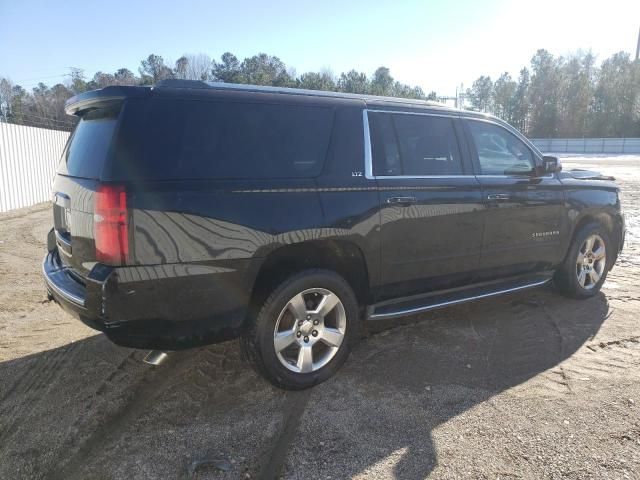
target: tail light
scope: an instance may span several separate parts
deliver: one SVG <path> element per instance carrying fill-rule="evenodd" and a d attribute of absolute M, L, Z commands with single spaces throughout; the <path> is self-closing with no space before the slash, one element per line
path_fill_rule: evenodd
<path fill-rule="evenodd" d="M 96 251 L 96 258 L 99 262 L 111 265 L 121 265 L 126 263 L 129 253 L 128 219 L 127 208 L 127 195 L 123 186 L 115 185 L 101 185 L 96 192 L 94 207 L 94 232 Z"/>

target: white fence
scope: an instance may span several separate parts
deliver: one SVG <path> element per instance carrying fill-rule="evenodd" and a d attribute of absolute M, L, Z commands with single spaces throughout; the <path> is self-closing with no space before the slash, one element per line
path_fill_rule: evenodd
<path fill-rule="evenodd" d="M 640 138 L 588 138 L 568 139 L 530 139 L 542 152 L 575 153 L 606 154 L 617 154 L 624 153 L 631 154 L 640 153 Z"/>
<path fill-rule="evenodd" d="M 33 205 L 50 199 L 51 191 L 51 185 L 59 159 L 69 136 L 69 132 L 31 127 L 0 122 L 0 212 Z"/>

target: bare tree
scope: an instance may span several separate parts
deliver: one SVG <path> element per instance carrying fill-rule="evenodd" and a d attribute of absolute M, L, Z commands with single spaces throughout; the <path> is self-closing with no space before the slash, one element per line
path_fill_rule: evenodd
<path fill-rule="evenodd" d="M 205 54 L 185 54 L 175 62 L 174 74 L 176 78 L 191 80 L 210 80 L 213 63 L 210 57 Z"/>
<path fill-rule="evenodd" d="M 187 69 L 187 79 L 198 80 L 209 80 L 212 66 L 212 60 L 207 54 L 197 54 L 195 55 L 187 55 L 188 62 Z"/>
<path fill-rule="evenodd" d="M 1 77 L 0 82 L 0 118 L 6 120 L 10 117 L 11 113 L 12 100 L 13 94 L 13 86 L 10 80 Z"/>

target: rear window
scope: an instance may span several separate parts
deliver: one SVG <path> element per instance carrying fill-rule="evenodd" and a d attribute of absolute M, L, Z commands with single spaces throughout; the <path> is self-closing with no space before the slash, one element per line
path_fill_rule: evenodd
<path fill-rule="evenodd" d="M 58 173 L 72 176 L 99 179 L 111 146 L 116 126 L 119 109 L 115 108 L 90 110 L 82 116 L 63 153 L 58 169 Z"/>
<path fill-rule="evenodd" d="M 147 103 L 140 125 L 142 148 L 133 161 L 123 161 L 117 168 L 117 175 L 126 178 L 166 179 L 277 178 L 313 177 L 320 173 L 326 155 L 333 122 L 333 109 L 326 107 L 272 104 L 155 99 Z"/>

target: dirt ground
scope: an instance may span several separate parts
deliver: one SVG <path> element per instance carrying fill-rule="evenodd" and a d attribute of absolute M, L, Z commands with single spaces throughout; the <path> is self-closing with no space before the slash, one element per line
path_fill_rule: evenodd
<path fill-rule="evenodd" d="M 568 300 L 545 288 L 454 307 L 414 317 L 369 335 L 355 350 L 344 368 L 332 380 L 305 392 L 282 392 L 261 379 L 241 359 L 236 341 L 172 355 L 165 365 L 154 368 L 140 362 L 146 352 L 117 347 L 46 300 L 39 266 L 52 216 L 47 205 L 0 215 L 0 479 L 55 479 L 258 478 L 317 479 L 440 478 L 640 478 L 640 233 L 640 157 L 571 157 L 564 158 L 566 169 L 580 165 L 616 176 L 622 188 L 629 231 L 626 248 L 599 295 L 587 301 Z"/>

